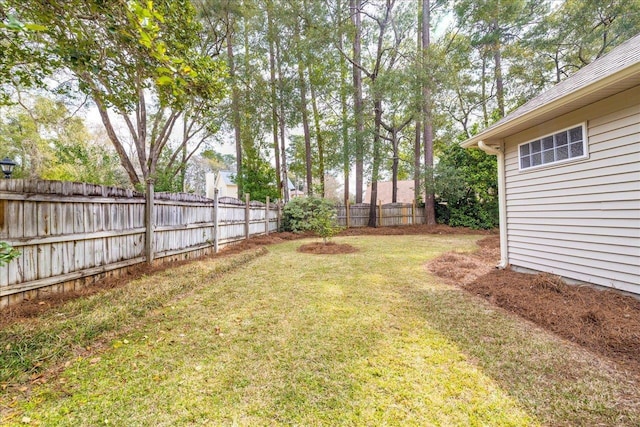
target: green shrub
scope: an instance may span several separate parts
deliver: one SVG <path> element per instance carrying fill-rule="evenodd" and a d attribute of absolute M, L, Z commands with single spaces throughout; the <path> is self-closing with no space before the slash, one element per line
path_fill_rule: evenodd
<path fill-rule="evenodd" d="M 461 226 L 476 229 L 489 229 L 498 227 L 499 218 L 498 211 L 497 166 L 496 158 L 477 149 L 463 149 L 456 142 L 443 149 L 439 157 L 440 161 L 427 178 L 427 187 L 436 194 L 436 218 L 438 223 L 443 223 L 455 227 Z"/>
<path fill-rule="evenodd" d="M 293 198 L 284 208 L 283 213 L 283 230 L 299 233 L 308 231 L 312 231 L 326 242 L 340 230 L 337 224 L 336 210 L 334 204 L 329 200 L 317 197 Z"/>

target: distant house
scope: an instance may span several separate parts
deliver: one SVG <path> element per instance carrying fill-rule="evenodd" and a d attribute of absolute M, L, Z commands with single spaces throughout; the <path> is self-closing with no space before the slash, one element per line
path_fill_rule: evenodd
<path fill-rule="evenodd" d="M 295 185 L 293 183 L 288 177 L 287 179 L 288 183 L 289 197 L 292 198 L 298 197 L 302 197 L 306 195 L 303 191 L 297 189 Z"/>
<path fill-rule="evenodd" d="M 216 173 L 207 173 L 205 177 L 206 181 L 206 197 L 210 198 L 214 198 L 214 190 L 217 188 L 219 192 L 218 194 L 219 198 L 228 197 L 238 198 L 238 187 L 235 181 L 235 172 L 231 171 L 220 171 Z M 299 197 L 305 194 L 301 192 L 297 191 L 289 178 L 288 180 L 288 186 L 291 197 Z"/>
<path fill-rule="evenodd" d="M 412 203 L 414 199 L 414 190 L 415 186 L 413 180 L 399 180 L 397 183 L 397 203 Z M 387 204 L 392 203 L 392 197 L 393 185 L 392 181 L 379 181 L 377 184 L 377 203 Z M 366 203 L 370 203 L 371 199 L 371 183 L 369 183 L 365 192 L 363 199 Z"/>
<path fill-rule="evenodd" d="M 498 122 L 462 144 L 465 148 L 476 147 L 497 156 L 500 205 L 501 253 L 500 268 L 510 265 L 516 269 L 552 273 L 569 279 L 640 294 L 640 34 L 522 106 Z"/>
<path fill-rule="evenodd" d="M 206 173 L 206 195 L 209 199 L 214 197 L 214 190 L 218 188 L 218 197 L 231 197 L 238 198 L 238 187 L 235 181 L 235 172 L 229 171 L 220 171 L 216 173 Z"/>
<path fill-rule="evenodd" d="M 289 192 L 289 196 L 290 198 L 305 197 L 306 195 L 306 193 L 300 190 L 295 189 L 295 186 L 294 188 L 290 188 Z"/>

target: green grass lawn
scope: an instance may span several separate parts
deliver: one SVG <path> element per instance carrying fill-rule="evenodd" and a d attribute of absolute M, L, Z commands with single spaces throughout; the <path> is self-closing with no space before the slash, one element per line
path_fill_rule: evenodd
<path fill-rule="evenodd" d="M 451 249 L 474 250 L 477 236 L 364 236 L 334 239 L 357 246 L 361 251 L 346 255 L 308 255 L 295 252 L 300 240 L 272 246 L 262 257 L 256 253 L 196 262 L 134 281 L 127 286 L 70 303 L 38 319 L 1 331 L 4 392 L 0 404 L 4 424 L 11 425 L 223 425 L 416 425 L 420 426 L 517 425 L 639 425 L 638 395 L 609 364 L 451 286 L 444 285 L 425 270 L 426 261 Z M 58 369 L 45 383 L 28 388 L 29 375 L 43 368 Z"/>

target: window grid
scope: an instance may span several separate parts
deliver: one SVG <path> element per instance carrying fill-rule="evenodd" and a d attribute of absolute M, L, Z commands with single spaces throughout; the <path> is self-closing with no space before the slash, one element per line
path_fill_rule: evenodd
<path fill-rule="evenodd" d="M 585 155 L 584 133 L 582 125 L 575 127 L 522 144 L 519 147 L 520 170 L 579 158 L 586 156 Z"/>

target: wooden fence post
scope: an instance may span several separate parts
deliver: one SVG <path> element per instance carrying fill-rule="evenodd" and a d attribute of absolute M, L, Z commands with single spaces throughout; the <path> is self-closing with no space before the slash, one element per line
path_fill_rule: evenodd
<path fill-rule="evenodd" d="M 347 198 L 345 207 L 346 209 L 346 227 L 347 229 L 350 228 L 350 216 L 351 218 L 350 211 L 350 203 L 348 199 Z"/>
<path fill-rule="evenodd" d="M 246 192 L 245 197 L 245 225 L 244 223 L 245 229 L 245 239 L 249 240 L 250 234 L 250 194 Z"/>
<path fill-rule="evenodd" d="M 269 220 L 270 212 L 270 200 L 269 196 L 266 197 L 265 216 L 265 231 L 266 235 L 269 235 L 269 230 L 270 218 Z"/>
<path fill-rule="evenodd" d="M 219 249 L 219 189 L 215 187 L 214 192 L 214 253 L 218 253 Z"/>
<path fill-rule="evenodd" d="M 381 228 L 383 225 L 382 208 L 382 204 L 381 200 L 378 200 L 378 214 L 379 222 L 378 224 Z"/>
<path fill-rule="evenodd" d="M 151 179 L 146 182 L 146 193 L 145 198 L 146 202 L 145 209 L 145 255 L 147 264 L 151 264 L 153 262 L 154 252 L 154 218 L 155 214 L 154 210 L 154 183 Z"/>

